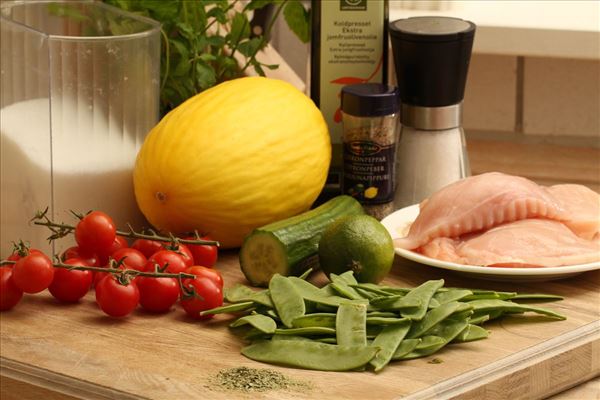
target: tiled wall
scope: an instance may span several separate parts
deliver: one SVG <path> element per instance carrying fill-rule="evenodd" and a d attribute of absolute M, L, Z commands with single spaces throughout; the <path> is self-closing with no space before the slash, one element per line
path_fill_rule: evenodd
<path fill-rule="evenodd" d="M 464 105 L 464 126 L 467 133 L 475 134 L 480 137 L 505 138 L 531 140 L 543 140 L 547 142 L 559 142 L 567 140 L 577 144 L 600 147 L 600 61 L 506 56 L 473 54 L 468 79 Z"/>

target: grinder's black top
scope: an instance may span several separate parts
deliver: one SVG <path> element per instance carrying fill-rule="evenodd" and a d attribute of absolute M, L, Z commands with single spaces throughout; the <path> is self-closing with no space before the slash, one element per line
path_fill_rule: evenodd
<path fill-rule="evenodd" d="M 466 80 L 476 26 L 471 22 L 456 18 L 431 16 L 433 17 L 415 17 L 397 20 L 390 23 L 390 34 L 401 101 L 407 104 L 425 107 L 439 107 L 457 104 L 463 100 Z"/>

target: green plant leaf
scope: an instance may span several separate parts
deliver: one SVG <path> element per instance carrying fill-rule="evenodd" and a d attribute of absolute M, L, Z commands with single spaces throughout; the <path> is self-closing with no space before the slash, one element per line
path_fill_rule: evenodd
<path fill-rule="evenodd" d="M 251 0 L 246 7 L 247 10 L 254 10 L 263 8 L 268 5 L 271 4 L 276 3 L 276 0 Z"/>
<path fill-rule="evenodd" d="M 263 44 L 262 38 L 258 37 L 253 38 L 240 43 L 238 47 L 238 51 L 246 57 L 249 58 L 254 56 L 258 51 Z"/>
<path fill-rule="evenodd" d="M 203 90 L 209 88 L 216 84 L 216 74 L 213 68 L 209 65 L 199 61 L 196 65 L 196 82 L 199 87 Z"/>
<path fill-rule="evenodd" d="M 236 13 L 232 19 L 230 35 L 230 42 L 235 46 L 242 40 L 248 38 L 250 34 L 250 25 L 246 14 L 240 13 Z"/>
<path fill-rule="evenodd" d="M 284 18 L 290 28 L 303 43 L 307 43 L 310 38 L 310 15 L 299 0 L 291 0 L 284 6 L 283 15 L 284 13 Z"/>

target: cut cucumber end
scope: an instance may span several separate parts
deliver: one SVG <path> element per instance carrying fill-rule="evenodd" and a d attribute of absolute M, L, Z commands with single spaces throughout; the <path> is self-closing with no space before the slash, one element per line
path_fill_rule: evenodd
<path fill-rule="evenodd" d="M 290 267 L 286 252 L 286 248 L 276 236 L 272 232 L 258 231 L 253 231 L 246 240 L 240 251 L 240 263 L 241 269 L 245 276 L 252 285 L 257 286 L 267 286 L 272 276 L 277 273 L 285 276 L 289 275 Z"/>

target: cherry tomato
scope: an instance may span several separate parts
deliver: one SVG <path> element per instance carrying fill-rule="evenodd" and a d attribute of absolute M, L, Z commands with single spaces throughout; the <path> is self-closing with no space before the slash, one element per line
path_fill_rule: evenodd
<path fill-rule="evenodd" d="M 146 269 L 153 272 L 155 269 L 155 263 L 157 263 L 161 269 L 167 264 L 168 264 L 167 268 L 165 272 L 173 273 L 177 273 L 182 272 L 187 268 L 186 262 L 183 256 L 179 254 L 169 250 L 161 250 L 154 254 L 148 259 L 148 263 Z"/>
<path fill-rule="evenodd" d="M 177 301 L 179 297 L 179 284 L 177 279 L 166 277 L 140 277 L 137 283 L 140 294 L 140 305 L 146 310 L 151 312 L 160 313 L 167 312 Z"/>
<path fill-rule="evenodd" d="M 76 302 L 85 296 L 92 285 L 93 275 L 92 271 L 84 270 L 70 270 L 62 268 L 56 268 L 55 271 L 54 278 L 48 289 L 53 296 L 60 301 L 67 302 Z M 71 258 L 64 261 L 64 264 L 79 266 L 86 266 L 86 261 L 82 259 Z"/>
<path fill-rule="evenodd" d="M 194 265 L 194 261 L 192 252 L 190 250 L 187 245 L 182 244 L 178 244 L 177 248 L 172 249 L 168 248 L 171 250 L 181 255 L 183 258 L 187 267 L 190 267 Z"/>
<path fill-rule="evenodd" d="M 99 266 L 104 266 L 108 264 L 109 259 L 112 254 L 121 249 L 128 248 L 128 242 L 124 237 L 120 236 L 116 236 L 112 244 L 106 251 L 99 253 Z"/>
<path fill-rule="evenodd" d="M 207 267 L 211 267 L 215 265 L 218 257 L 218 251 L 217 246 L 207 245 L 201 245 L 188 244 L 186 245 L 191 252 L 193 256 L 194 261 L 194 265 L 199 265 Z M 213 240 L 208 236 L 204 236 L 200 238 L 203 240 Z M 191 236 L 193 237 L 187 237 L 186 239 L 194 240 L 198 238 Z"/>
<path fill-rule="evenodd" d="M 208 319 L 213 317 L 215 315 L 212 314 L 200 316 L 199 312 L 221 306 L 223 303 L 223 293 L 221 288 L 212 280 L 206 277 L 198 276 L 193 279 L 189 278 L 183 280 L 183 285 L 186 291 L 193 291 L 199 296 L 186 294 L 186 292 L 181 292 L 181 304 L 186 313 L 194 319 Z"/>
<path fill-rule="evenodd" d="M 24 292 L 16 286 L 12 278 L 13 269 L 7 266 L 2 266 L 0 269 L 0 311 L 5 311 L 10 309 L 17 305 L 21 299 Z"/>
<path fill-rule="evenodd" d="M 26 254 L 22 255 L 21 255 L 19 251 L 16 251 L 6 258 L 10 261 L 15 261 L 15 262 L 27 255 L 35 253 L 42 253 L 43 255 L 42 251 L 34 248 L 35 249 L 28 249 L 26 250 Z M 13 264 L 6 265 L 12 268 Z"/>
<path fill-rule="evenodd" d="M 150 258 L 153 254 L 159 251 L 164 250 L 162 242 L 152 240 L 144 239 L 138 239 L 133 242 L 131 247 L 141 252 L 146 258 Z"/>
<path fill-rule="evenodd" d="M 147 262 L 147 258 L 139 251 L 135 249 L 131 248 L 122 248 L 113 253 L 111 257 L 118 262 L 123 260 L 123 265 L 130 269 L 134 269 L 140 271 L 144 271 Z"/>
<path fill-rule="evenodd" d="M 127 285 L 121 285 L 113 275 L 108 275 L 98 283 L 96 291 L 96 300 L 103 312 L 112 317 L 123 317 L 131 313 L 137 307 L 140 298 L 140 294 L 136 284 L 132 282 Z"/>
<path fill-rule="evenodd" d="M 49 287 L 53 279 L 55 271 L 54 267 L 50 259 L 44 253 L 33 253 L 18 260 L 14 266 L 13 271 L 13 280 L 17 287 L 20 288 L 23 292 L 32 294 L 40 292 Z"/>
<path fill-rule="evenodd" d="M 60 258 L 64 261 L 70 259 L 79 259 L 84 261 L 86 266 L 100 266 L 98 256 L 92 253 L 88 253 L 82 250 L 78 246 L 74 246 L 68 248 L 62 253 Z"/>
<path fill-rule="evenodd" d="M 81 219 L 76 226 L 75 233 L 75 238 L 77 243 L 80 248 L 88 252 L 99 254 L 106 254 L 110 249 L 116 237 L 116 227 L 111 217 L 100 211 L 93 211 Z"/>
<path fill-rule="evenodd" d="M 217 270 L 210 268 L 202 266 L 194 266 L 187 268 L 184 272 L 198 276 L 207 278 L 211 280 L 218 286 L 223 290 L 224 284 L 223 279 L 221 275 Z"/>

